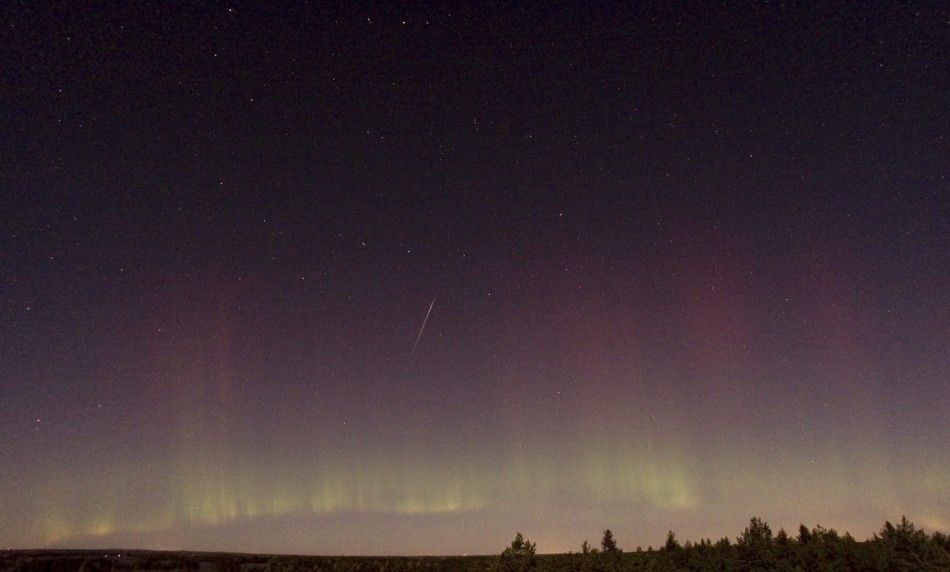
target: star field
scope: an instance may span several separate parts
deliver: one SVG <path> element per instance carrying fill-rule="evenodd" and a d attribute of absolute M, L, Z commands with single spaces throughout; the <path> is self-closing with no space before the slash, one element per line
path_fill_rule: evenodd
<path fill-rule="evenodd" d="M 496 553 L 521 529 L 545 552 L 573 550 L 609 526 L 626 545 L 660 545 L 668 528 L 684 538 L 720 537 L 760 514 L 777 529 L 814 521 L 865 536 L 904 514 L 925 528 L 950 529 L 950 293 L 946 9 L 931 3 L 811 6 L 773 3 L 508 6 L 206 3 L 195 6 L 148 2 L 109 6 L 83 2 L 53 7 L 14 2 L 0 9 L 3 49 L 0 118 L 0 540 L 0 547 L 126 547 L 335 554 Z"/>

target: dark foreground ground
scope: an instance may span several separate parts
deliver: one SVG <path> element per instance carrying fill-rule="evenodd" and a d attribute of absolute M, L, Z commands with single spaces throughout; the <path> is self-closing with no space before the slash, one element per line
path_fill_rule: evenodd
<path fill-rule="evenodd" d="M 735 541 L 725 538 L 715 542 L 708 539 L 680 544 L 671 531 L 663 547 L 622 551 L 616 544 L 611 531 L 605 531 L 600 547 L 592 548 L 585 542 L 575 554 L 536 554 L 534 545 L 520 535 L 500 555 L 456 557 L 361 557 L 262 555 L 229 553 L 165 552 L 134 550 L 9 550 L 0 552 L 0 571 L 83 572 L 132 571 L 259 572 L 369 571 L 425 570 L 438 571 L 492 570 L 677 571 L 683 570 L 872 571 L 950 571 L 950 541 L 944 533 L 927 534 L 905 519 L 897 526 L 887 522 L 878 534 L 865 542 L 858 542 L 849 535 L 820 527 L 809 529 L 802 524 L 796 537 L 781 530 L 773 536 L 771 529 L 759 519 L 753 518 L 749 525 Z"/>

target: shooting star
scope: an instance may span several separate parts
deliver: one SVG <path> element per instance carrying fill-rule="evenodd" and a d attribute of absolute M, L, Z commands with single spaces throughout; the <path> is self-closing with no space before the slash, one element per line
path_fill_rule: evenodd
<path fill-rule="evenodd" d="M 420 329 L 413 345 L 410 355 L 411 356 L 413 355 L 420 340 L 423 333 L 432 310 L 435 302 L 435 298 L 434 297 L 429 306 L 426 314 Z"/>

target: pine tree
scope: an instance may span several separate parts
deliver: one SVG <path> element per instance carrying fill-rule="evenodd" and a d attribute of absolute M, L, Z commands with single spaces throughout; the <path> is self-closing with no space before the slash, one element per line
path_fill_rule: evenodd
<path fill-rule="evenodd" d="M 769 526 L 758 517 L 752 517 L 749 525 L 737 540 L 737 549 L 738 563 L 740 570 L 772 570 L 775 562 L 772 543 L 772 532 Z"/>
<path fill-rule="evenodd" d="M 536 565 L 535 555 L 536 553 L 536 545 L 526 540 L 522 534 L 518 532 L 511 545 L 504 550 L 501 556 L 501 560 L 502 568 L 507 571 L 521 571 L 530 569 Z"/>
<path fill-rule="evenodd" d="M 784 529 L 781 527 L 776 536 L 775 541 L 776 554 L 779 559 L 789 559 L 792 553 L 792 541 Z"/>
<path fill-rule="evenodd" d="M 800 524 L 798 538 L 798 542 L 803 545 L 807 545 L 811 542 L 812 538 L 811 532 L 809 530 L 804 524 Z"/>
<path fill-rule="evenodd" d="M 676 540 L 675 533 L 669 529 L 664 547 L 665 552 L 673 552 L 680 548 L 679 542 Z"/>
<path fill-rule="evenodd" d="M 606 554 L 618 554 L 622 551 L 618 547 L 611 530 L 607 529 L 603 532 L 603 537 L 601 542 L 602 552 Z"/>

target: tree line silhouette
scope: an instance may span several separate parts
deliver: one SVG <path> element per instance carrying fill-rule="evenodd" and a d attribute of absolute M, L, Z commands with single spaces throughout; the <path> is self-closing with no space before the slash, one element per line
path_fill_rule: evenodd
<path fill-rule="evenodd" d="M 606 572 L 633 571 L 669 572 L 692 571 L 798 571 L 805 572 L 850 571 L 886 572 L 950 570 L 950 540 L 946 534 L 937 531 L 929 535 L 904 518 L 897 525 L 887 522 L 870 540 L 858 542 L 849 534 L 817 526 L 811 529 L 801 524 L 795 537 L 780 529 L 776 534 L 762 519 L 754 518 L 734 541 L 727 538 L 680 543 L 673 531 L 669 531 L 662 546 L 623 551 L 611 529 L 604 531 L 599 548 L 584 540 L 579 551 L 565 554 L 537 554 L 536 545 L 519 533 L 500 555 L 459 557 L 373 557 L 285 556 L 215 553 L 134 551 L 52 550 L 41 551 L 0 550 L 0 572 L 142 572 L 146 571 L 231 572 L 272 572 L 481 571 L 486 572 L 559 571 Z"/>
<path fill-rule="evenodd" d="M 507 571 L 547 570 L 676 572 L 683 571 L 782 571 L 795 572 L 854 571 L 883 572 L 906 571 L 950 571 L 950 540 L 946 534 L 935 532 L 929 536 L 904 517 L 897 526 L 887 521 L 882 529 L 869 540 L 859 543 L 847 532 L 842 535 L 833 529 L 800 525 L 797 537 L 792 537 L 782 528 L 775 535 L 767 523 L 754 516 L 734 542 L 725 537 L 715 542 L 707 538 L 694 543 L 690 541 L 680 544 L 672 530 L 668 532 L 664 545 L 658 549 L 637 547 L 634 552 L 626 553 L 619 547 L 611 530 L 604 531 L 599 550 L 584 541 L 579 552 L 565 555 L 536 555 L 535 546 L 518 533 L 510 546 L 504 550 L 493 569 Z"/>

